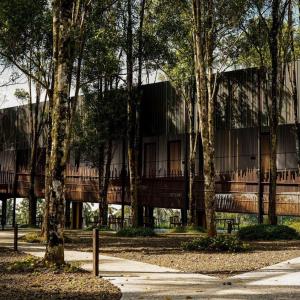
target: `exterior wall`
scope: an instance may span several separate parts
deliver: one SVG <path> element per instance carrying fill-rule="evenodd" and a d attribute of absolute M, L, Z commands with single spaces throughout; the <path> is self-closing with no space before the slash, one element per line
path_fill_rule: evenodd
<path fill-rule="evenodd" d="M 258 137 L 257 128 L 246 128 L 244 129 L 220 130 L 217 131 L 216 144 L 216 169 L 220 172 L 224 172 L 238 170 L 254 169 L 257 168 L 257 159 Z M 287 169 L 294 170 L 298 169 L 297 166 L 296 149 L 295 142 L 294 129 L 292 125 L 279 125 L 277 156 L 277 167 L 279 171 Z M 268 159 L 268 156 L 266 152 L 262 151 L 262 159 Z M 268 139 L 267 135 L 265 139 Z"/>

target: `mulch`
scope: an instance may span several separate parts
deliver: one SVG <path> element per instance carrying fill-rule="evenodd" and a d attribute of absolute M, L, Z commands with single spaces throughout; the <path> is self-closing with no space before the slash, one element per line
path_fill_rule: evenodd
<path fill-rule="evenodd" d="M 6 248 L 0 248 L 0 299 L 32 300 L 41 299 L 79 299 L 92 300 L 96 299 L 111 300 L 118 300 L 122 297 L 120 290 L 109 282 L 101 278 L 95 278 L 88 272 L 75 268 L 70 271 L 50 269 L 36 265 L 31 268 L 25 269 L 16 267 L 24 260 L 28 260 L 30 256 L 22 253 L 18 253 Z"/>

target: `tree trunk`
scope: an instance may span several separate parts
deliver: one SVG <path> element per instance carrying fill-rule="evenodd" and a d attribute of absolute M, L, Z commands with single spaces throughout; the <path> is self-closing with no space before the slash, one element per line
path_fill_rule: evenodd
<path fill-rule="evenodd" d="M 194 46 L 195 68 L 197 92 L 197 102 L 200 120 L 200 128 L 203 146 L 204 186 L 204 199 L 206 218 L 207 232 L 208 236 L 216 236 L 215 213 L 215 133 L 214 110 L 217 87 L 217 77 L 212 75 L 213 61 L 213 53 L 215 38 L 212 31 L 213 25 L 214 1 L 207 1 L 193 0 L 194 27 Z"/>
<path fill-rule="evenodd" d="M 195 108 L 195 101 L 194 84 L 194 80 L 190 84 L 189 101 L 188 105 L 189 107 L 188 111 L 189 111 L 188 121 L 189 133 L 189 186 L 188 196 L 189 200 L 189 225 L 197 225 L 197 205 L 196 200 L 194 196 L 193 189 L 195 176 L 196 162 L 197 137 L 195 130 L 195 120 L 196 116 L 195 115 L 197 110 Z"/>
<path fill-rule="evenodd" d="M 270 224 L 275 225 L 277 224 L 276 210 L 276 206 L 277 168 L 277 151 L 278 119 L 278 56 L 278 46 L 279 12 L 279 0 L 273 0 L 272 3 L 272 25 L 270 33 L 269 42 L 269 49 L 271 57 L 272 68 L 271 75 L 271 105 L 270 128 L 270 146 L 271 150 L 270 161 L 270 178 L 269 201 L 269 210 L 268 215 Z"/>
<path fill-rule="evenodd" d="M 60 265 L 64 264 L 64 204 L 65 200 L 64 195 L 65 183 L 64 178 L 66 149 L 65 144 L 67 136 L 66 130 L 68 125 L 69 99 L 69 82 L 68 80 L 70 60 L 71 60 L 69 48 L 71 39 L 71 25 L 73 2 L 65 0 L 61 1 L 57 0 L 53 0 L 53 47 L 54 75 L 55 79 L 54 84 L 52 120 L 52 132 L 51 130 L 52 144 L 49 165 L 50 180 L 49 181 L 49 240 L 46 247 L 45 260 L 46 264 L 53 264 Z"/>
<path fill-rule="evenodd" d="M 127 0 L 127 11 L 128 15 L 127 28 L 127 95 L 128 99 L 127 102 L 127 106 L 128 120 L 127 124 L 128 128 L 127 130 L 128 138 L 128 152 L 129 174 L 129 179 L 130 189 L 129 194 L 131 203 L 132 217 L 132 227 L 138 227 L 138 209 L 137 186 L 137 177 L 138 167 L 136 153 L 136 107 L 134 99 L 133 86 L 133 36 L 132 32 L 133 28 L 132 19 L 132 0 Z"/>
<path fill-rule="evenodd" d="M 52 114 L 51 116 L 53 105 L 53 93 L 52 90 L 49 94 L 49 106 L 47 120 L 47 139 L 45 165 L 45 194 L 44 192 L 45 198 L 45 205 L 43 217 L 43 223 L 41 233 L 41 235 L 46 243 L 50 242 L 49 241 L 49 197 L 50 177 L 51 179 L 50 172 L 50 160 L 52 141 L 51 135 L 52 127 Z M 54 79 L 53 77 L 53 83 L 51 84 L 54 84 Z"/>
<path fill-rule="evenodd" d="M 98 179 L 99 197 L 99 224 L 102 225 L 103 225 L 103 212 L 102 197 L 104 186 L 103 181 L 104 183 L 104 145 L 100 145 L 99 149 L 98 168 Z"/>
<path fill-rule="evenodd" d="M 289 31 L 290 45 L 291 57 L 292 61 L 289 67 L 289 70 L 291 67 L 290 75 L 290 79 L 292 87 L 292 98 L 294 114 L 294 129 L 296 144 L 296 149 L 297 161 L 298 169 L 300 166 L 300 129 L 298 107 L 298 91 L 297 84 L 296 63 L 296 59 L 294 41 L 294 32 L 293 25 L 294 27 L 293 12 L 293 7 L 292 2 L 293 1 L 289 0 L 288 9 L 288 27 Z M 298 6 L 300 13 L 300 5 L 299 8 Z"/>
<path fill-rule="evenodd" d="M 38 130 L 39 113 L 40 95 L 41 88 L 39 83 L 36 83 L 36 100 L 34 112 L 33 111 L 32 103 L 30 103 L 31 117 L 32 121 L 31 122 L 31 145 L 30 168 L 30 185 L 28 197 L 29 201 L 29 225 L 35 227 L 36 225 L 37 202 L 35 194 L 35 181 L 37 161 L 38 139 L 39 139 Z"/>
<path fill-rule="evenodd" d="M 103 192 L 101 196 L 102 212 L 102 224 L 103 226 L 107 226 L 108 214 L 108 209 L 107 196 L 110 178 L 110 170 L 112 158 L 112 140 L 109 140 L 108 142 L 106 154 L 105 176 L 104 181 Z"/>

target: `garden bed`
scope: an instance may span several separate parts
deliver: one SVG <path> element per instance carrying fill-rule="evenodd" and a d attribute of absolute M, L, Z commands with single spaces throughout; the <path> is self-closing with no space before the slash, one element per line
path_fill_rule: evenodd
<path fill-rule="evenodd" d="M 254 270 L 300 256 L 300 241 L 269 241 L 249 242 L 251 251 L 236 253 L 227 253 L 184 251 L 181 246 L 182 243 L 190 240 L 198 235 L 174 234 L 164 234 L 149 238 L 133 238 L 119 237 L 109 234 L 102 233 L 100 236 L 100 253 L 106 255 L 114 256 L 154 264 L 181 270 L 187 272 L 193 272 L 224 277 L 245 272 Z M 75 250 L 92 251 L 92 242 L 91 235 L 77 233 L 70 233 L 73 243 L 68 243 L 66 246 Z"/>
<path fill-rule="evenodd" d="M 86 299 L 117 300 L 121 298 L 121 294 L 118 288 L 107 281 L 100 278 L 95 278 L 88 272 L 75 268 L 71 268 L 67 271 L 54 269 L 50 270 L 40 266 L 31 266 L 29 262 L 34 262 L 34 259 L 28 255 L 14 252 L 10 249 L 4 248 L 0 248 L 0 299 L 28 300 L 41 299 Z"/>

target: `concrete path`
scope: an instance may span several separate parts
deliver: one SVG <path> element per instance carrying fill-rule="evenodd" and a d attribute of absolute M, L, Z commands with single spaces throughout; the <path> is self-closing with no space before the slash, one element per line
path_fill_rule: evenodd
<path fill-rule="evenodd" d="M 294 259 L 271 266 L 260 270 L 239 275 L 223 280 L 214 277 L 192 273 L 186 273 L 173 269 L 161 267 L 154 265 L 118 258 L 100 255 L 100 275 L 110 281 L 121 289 L 123 295 L 122 299 L 161 299 L 165 300 L 186 299 L 300 299 L 300 258 Z M 82 268 L 92 271 L 92 253 L 66 250 L 65 255 L 66 261 L 71 262 L 80 262 Z M 38 257 L 42 257 L 44 253 L 44 247 L 20 242 L 20 250 Z M 5 231 L 0 233 L 0 246 L 12 246 L 12 232 Z"/>

